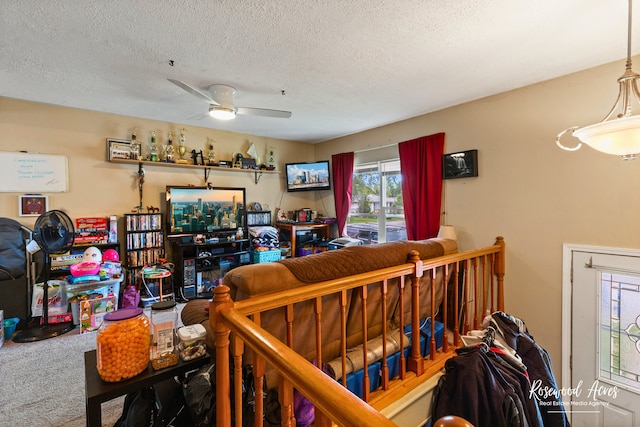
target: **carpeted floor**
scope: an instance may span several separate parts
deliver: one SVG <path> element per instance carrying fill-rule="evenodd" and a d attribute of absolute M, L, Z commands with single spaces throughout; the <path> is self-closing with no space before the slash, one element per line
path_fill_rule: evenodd
<path fill-rule="evenodd" d="M 17 343 L 7 340 L 0 349 L 0 426 L 25 427 L 29 426 L 54 427 L 82 427 L 86 425 L 84 379 L 84 352 L 95 348 L 95 333 L 79 334 L 79 328 L 58 337 L 33 343 Z M 121 414 L 124 398 L 122 397 L 102 404 L 102 418 L 104 426 L 112 426 Z"/>

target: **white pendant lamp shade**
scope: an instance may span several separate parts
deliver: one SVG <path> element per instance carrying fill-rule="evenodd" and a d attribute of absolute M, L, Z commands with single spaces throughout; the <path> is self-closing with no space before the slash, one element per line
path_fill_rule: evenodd
<path fill-rule="evenodd" d="M 573 135 L 592 148 L 607 154 L 618 155 L 626 158 L 640 154 L 640 116 L 630 116 L 603 122 L 583 127 L 574 131 Z"/>
<path fill-rule="evenodd" d="M 640 115 L 632 115 L 633 108 L 640 106 L 640 94 L 637 84 L 640 75 L 632 71 L 631 52 L 632 17 L 632 0 L 629 0 L 627 57 L 624 74 L 618 79 L 619 87 L 618 97 L 614 105 L 604 119 L 598 123 L 582 127 L 576 126 L 566 129 L 557 135 L 556 144 L 561 148 L 568 151 L 578 150 L 585 143 L 594 149 L 607 154 L 617 155 L 626 160 L 635 159 L 640 153 Z M 582 142 L 572 147 L 568 147 L 559 142 L 568 131 Z"/>

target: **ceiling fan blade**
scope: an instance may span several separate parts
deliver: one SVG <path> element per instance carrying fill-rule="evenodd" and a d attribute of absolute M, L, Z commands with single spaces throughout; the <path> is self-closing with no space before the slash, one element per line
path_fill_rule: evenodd
<path fill-rule="evenodd" d="M 217 105 L 219 104 L 210 97 L 204 93 L 193 87 L 181 81 L 172 79 L 167 80 L 193 95 L 206 101 L 211 104 Z"/>
<path fill-rule="evenodd" d="M 201 113 L 188 118 L 187 120 L 201 120 L 205 118 L 210 117 L 210 114 L 207 112 L 203 113 Z"/>
<path fill-rule="evenodd" d="M 288 111 L 276 110 L 255 108 L 243 107 L 236 107 L 236 114 L 248 115 L 269 117 L 278 118 L 291 118 L 292 113 Z"/>

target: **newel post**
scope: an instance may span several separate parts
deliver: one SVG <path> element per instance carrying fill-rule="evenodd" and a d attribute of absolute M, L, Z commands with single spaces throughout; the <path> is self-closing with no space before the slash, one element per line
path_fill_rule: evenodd
<path fill-rule="evenodd" d="M 419 295 L 420 279 L 423 275 L 422 264 L 418 251 L 412 249 L 408 256 L 408 262 L 414 264 L 414 270 L 411 276 L 411 341 L 411 353 L 408 359 L 408 370 L 413 372 L 418 376 L 422 375 L 424 371 L 424 367 L 422 357 L 420 350 L 420 299 Z"/>
<path fill-rule="evenodd" d="M 499 311 L 504 311 L 504 285 L 505 263 L 505 248 L 506 250 L 504 239 L 502 236 L 497 236 L 495 244 L 501 247 L 500 251 L 497 255 L 497 260 L 495 269 L 495 273 L 497 278 L 497 303 Z"/>
<path fill-rule="evenodd" d="M 214 288 L 214 295 L 210 305 L 210 324 L 215 337 L 216 394 L 216 425 L 221 426 L 231 426 L 230 386 L 229 360 L 230 330 L 225 324 L 221 315 L 222 311 L 233 308 L 234 303 L 230 296 L 230 288 L 224 285 L 221 285 Z"/>

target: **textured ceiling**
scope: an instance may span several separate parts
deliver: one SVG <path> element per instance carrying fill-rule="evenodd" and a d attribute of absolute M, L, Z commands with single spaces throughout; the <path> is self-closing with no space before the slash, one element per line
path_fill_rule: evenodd
<path fill-rule="evenodd" d="M 15 98 L 164 121 L 298 141 L 317 142 L 357 132 L 624 58 L 626 54 L 627 0 L 487 0 L 483 1 L 447 0 L 108 0 L 0 0 L 0 96 Z M 204 91 L 215 82 L 236 87 L 236 106 L 292 111 L 290 119 L 241 116 L 227 123 L 208 118 L 191 119 L 208 110 L 208 104 L 168 82 L 168 78 L 180 80 Z M 634 36 L 634 55 L 640 50 L 640 39 Z M 612 78 L 612 93 L 617 90 Z"/>

